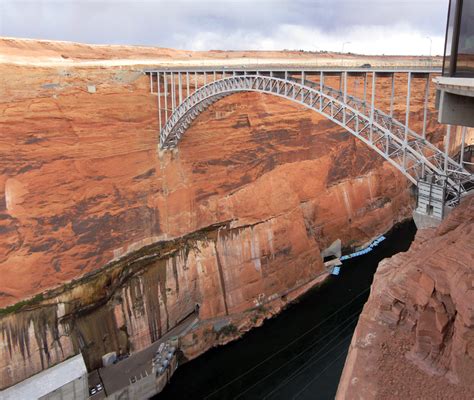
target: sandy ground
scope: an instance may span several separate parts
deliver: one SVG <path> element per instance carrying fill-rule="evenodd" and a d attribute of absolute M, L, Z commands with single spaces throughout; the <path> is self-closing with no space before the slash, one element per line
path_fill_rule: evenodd
<path fill-rule="evenodd" d="M 359 67 L 363 64 L 369 64 L 375 67 L 395 66 L 400 67 L 418 67 L 439 66 L 441 62 L 441 57 L 430 59 L 426 57 L 400 56 L 372 56 L 332 53 L 316 53 L 296 51 L 220 51 L 212 50 L 203 52 L 169 49 L 157 47 L 130 46 L 114 45 L 91 45 L 69 42 L 35 40 L 31 39 L 0 38 L 0 64 L 9 64 L 45 67 L 108 67 L 131 66 L 148 66 L 159 65 L 165 67 L 183 67 L 228 66 L 232 67 L 263 66 L 290 66 L 311 67 L 332 66 Z"/>

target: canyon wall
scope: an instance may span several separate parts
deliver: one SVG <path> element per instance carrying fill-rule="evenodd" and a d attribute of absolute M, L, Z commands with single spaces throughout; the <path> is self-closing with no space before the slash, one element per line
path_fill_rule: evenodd
<path fill-rule="evenodd" d="M 41 370 L 81 351 L 90 370 L 101 367 L 101 356 L 111 351 L 127 354 L 144 348 L 159 338 L 195 310 L 196 303 L 200 305 L 199 316 L 202 322 L 222 317 L 226 320 L 253 309 L 261 313 L 267 301 L 288 295 L 288 288 L 297 289 L 315 280 L 322 273 L 319 249 L 312 244 L 304 226 L 295 213 L 290 214 L 251 226 L 231 229 L 228 225 L 211 227 L 180 239 L 149 246 L 104 270 L 82 279 L 80 283 L 69 285 L 30 309 L 3 317 L 0 321 L 2 344 L 0 348 L 0 367 L 2 387 L 30 375 L 32 370 Z M 208 331 L 206 336 L 218 335 L 220 329 L 214 330 L 212 323 L 202 324 L 201 329 Z M 251 316 L 243 316 L 240 321 Z"/>
<path fill-rule="evenodd" d="M 414 242 L 406 253 L 401 253 L 381 262 L 376 273 L 370 296 L 362 313 L 352 340 L 337 394 L 337 399 L 458 399 L 471 399 L 474 391 L 474 312 L 474 243 L 473 239 L 474 219 L 474 197 L 470 196 L 461 203 L 438 228 L 425 229 L 418 231 Z"/>
<path fill-rule="evenodd" d="M 311 111 L 269 95 L 243 93 L 223 99 L 197 118 L 176 151 L 162 153 L 157 151 L 158 138 L 156 96 L 149 94 L 149 80 L 138 71 L 124 68 L 40 68 L 0 65 L 1 102 L 0 215 L 0 320 L 0 388 L 4 388 L 82 350 L 89 368 L 97 368 L 102 354 L 112 350 L 123 353 L 141 350 L 191 313 L 197 303 L 201 305 L 197 340 L 188 343 L 185 352 L 189 358 L 226 339 L 219 333 L 223 321 L 238 327 L 236 334 L 256 324 L 321 279 L 326 272 L 319 253 L 339 237 L 345 247 L 358 246 L 390 228 L 396 222 L 410 215 L 413 202 L 408 181 L 367 147 L 345 131 Z M 424 85 L 414 90 L 412 125 L 420 127 Z M 435 135 L 437 127 L 430 119 L 429 133 Z M 363 86 L 355 81 L 350 83 L 356 93 Z M 388 106 L 388 100 L 381 97 L 377 106 Z M 379 85 L 389 89 L 389 80 L 381 80 Z M 95 85 L 96 93 L 89 93 L 86 85 Z"/>

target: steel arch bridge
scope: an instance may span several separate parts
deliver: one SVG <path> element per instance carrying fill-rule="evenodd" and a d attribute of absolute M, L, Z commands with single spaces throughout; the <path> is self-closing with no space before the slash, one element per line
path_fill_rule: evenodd
<path fill-rule="evenodd" d="M 239 73 L 233 70 L 227 78 L 221 70 L 221 79 L 216 79 L 216 71 L 213 72 L 211 82 L 206 83 L 206 72 L 204 72 L 204 84 L 200 88 L 195 74 L 194 92 L 190 93 L 190 71 L 174 72 L 179 78 L 177 84 L 172 72 L 147 71 L 150 75 L 150 86 L 153 93 L 154 84 L 153 73 L 156 72 L 156 79 L 159 108 L 160 138 L 160 150 L 175 148 L 195 118 L 212 104 L 226 96 L 241 92 L 256 92 L 275 95 L 309 108 L 340 126 L 362 141 L 400 171 L 415 185 L 429 180 L 429 184 L 442 189 L 444 199 L 447 205 L 456 205 L 460 199 L 472 186 L 473 176 L 458 162 L 427 140 L 425 136 L 428 88 L 425 97 L 425 105 L 423 127 L 423 136 L 408 128 L 410 99 L 410 83 L 413 72 L 408 72 L 407 115 L 405 124 L 395 119 L 393 115 L 394 71 L 392 73 L 392 88 L 389 114 L 375 108 L 375 81 L 377 74 L 387 74 L 387 72 L 372 72 L 372 92 L 370 106 L 366 100 L 367 71 L 340 71 L 341 89 L 337 90 L 324 84 L 324 72 L 320 71 L 320 78 L 318 83 L 306 79 L 304 70 L 299 75 L 300 79 L 296 79 L 287 71 L 271 71 L 266 74 L 258 71 Z M 360 99 L 347 93 L 347 73 L 364 73 L 364 98 Z M 163 77 L 165 122 L 162 127 L 160 75 Z M 171 104 L 171 113 L 168 117 L 168 99 Z M 426 86 L 429 87 L 429 72 Z M 183 91 L 188 94 L 183 100 Z M 186 78 L 183 86 L 182 75 Z"/>

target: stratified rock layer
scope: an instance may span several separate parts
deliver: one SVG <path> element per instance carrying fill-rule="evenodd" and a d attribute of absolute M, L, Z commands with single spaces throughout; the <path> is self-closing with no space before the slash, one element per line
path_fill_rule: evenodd
<path fill-rule="evenodd" d="M 474 395 L 474 268 L 474 197 L 470 196 L 448 216 L 438 229 L 427 229 L 419 231 L 409 251 L 380 262 L 369 299 L 363 310 L 352 341 L 337 395 L 339 399 L 472 399 Z"/>
<path fill-rule="evenodd" d="M 223 99 L 197 118 L 175 152 L 158 152 L 157 98 L 149 92 L 149 80 L 139 71 L 122 68 L 40 68 L 0 65 L 0 130 L 0 307 L 15 306 L 0 313 L 0 388 L 6 387 L 81 351 L 89 368 L 99 367 L 101 355 L 110 351 L 133 352 L 143 349 L 182 320 L 200 303 L 200 322 L 194 334 L 186 338 L 182 349 L 190 359 L 218 343 L 224 343 L 256 325 L 323 278 L 324 274 L 320 251 L 340 237 L 344 246 L 357 246 L 388 230 L 396 222 L 410 215 L 412 200 L 407 179 L 366 146 L 335 124 L 300 106 L 269 95 L 243 93 Z M 424 85 L 413 85 L 412 121 L 414 129 L 421 127 Z M 352 92 L 362 96 L 363 86 L 360 76 L 349 82 Z M 381 90 L 390 91 L 390 79 L 381 77 L 377 82 Z M 377 98 L 377 107 L 389 107 L 388 99 Z M 325 82 L 337 88 L 339 81 L 332 76 Z M 404 116 L 404 109 L 397 104 L 394 115 Z M 36 295 L 23 309 L 18 302 Z M 95 85 L 96 93 L 89 93 L 86 86 Z M 430 122 L 428 132 L 435 133 L 434 123 Z M 406 82 L 396 82 L 401 91 Z"/>
<path fill-rule="evenodd" d="M 315 113 L 273 96 L 252 93 L 230 96 L 213 106 L 196 120 L 176 152 L 158 153 L 158 139 L 156 97 L 149 93 L 148 80 L 138 72 L 119 70 L 62 70 L 14 67 L 0 67 L 3 91 L 0 105 L 2 141 L 0 163 L 0 272 L 1 278 L 0 308 L 84 275 L 129 252 L 159 240 L 178 237 L 222 221 L 232 221 L 234 227 L 264 221 L 293 212 L 322 249 L 338 237 L 346 245 L 366 241 L 408 213 L 409 204 L 406 179 L 363 144 L 348 133 Z M 87 93 L 87 83 L 96 85 L 97 93 Z"/>

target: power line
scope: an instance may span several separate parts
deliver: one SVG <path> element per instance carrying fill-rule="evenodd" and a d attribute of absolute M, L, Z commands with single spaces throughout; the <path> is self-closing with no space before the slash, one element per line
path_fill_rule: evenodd
<path fill-rule="evenodd" d="M 302 372 L 306 369 L 311 365 L 325 357 L 329 352 L 335 348 L 337 348 L 346 341 L 348 337 L 352 337 L 349 334 L 336 344 L 332 349 L 325 352 L 321 354 L 321 350 L 327 347 L 335 339 L 333 339 L 324 346 L 316 353 L 303 363 L 302 365 L 286 378 L 271 391 L 265 395 L 264 400 L 270 396 L 283 386 L 298 376 Z M 346 326 L 340 333 L 346 330 L 350 325 Z M 336 338 L 340 335 L 336 335 L 335 338 Z"/>
<path fill-rule="evenodd" d="M 274 393 L 283 386 L 288 383 L 295 378 L 302 372 L 306 369 L 311 365 L 320 360 L 330 352 L 328 351 L 327 351 L 315 359 L 313 358 L 319 354 L 316 354 L 305 362 L 302 366 L 295 371 L 275 388 L 264 397 L 265 399 L 267 398 Z M 351 335 L 345 336 L 342 340 L 337 343 L 332 350 L 341 346 Z"/>
<path fill-rule="evenodd" d="M 299 391 L 295 395 L 292 400 L 294 400 L 302 393 L 317 379 L 321 377 L 323 373 L 327 371 L 330 367 L 344 355 L 346 351 L 346 349 L 344 349 L 341 353 L 324 368 L 319 374 L 314 377 Z"/>
<path fill-rule="evenodd" d="M 237 395 L 234 399 L 237 399 L 244 394 L 280 370 L 285 366 L 303 354 L 308 352 L 312 348 L 327 337 L 331 335 L 332 332 L 338 329 L 343 325 L 350 319 L 349 324 L 345 327 L 322 347 L 312 356 L 308 360 L 302 364 L 304 366 L 307 362 L 311 360 L 327 347 L 343 332 L 354 322 L 357 318 L 356 314 L 360 314 L 360 310 L 358 310 L 342 323 L 338 325 L 322 337 L 315 341 L 308 347 L 289 360 L 285 362 L 271 372 L 248 387 L 242 392 Z M 293 377 L 293 373 L 288 377 L 282 382 L 285 382 Z M 265 397 L 272 393 L 277 389 L 273 389 L 269 394 L 265 395 Z M 295 371 L 299 371 L 301 369 L 301 365 L 300 367 Z M 277 388 L 282 385 L 281 384 L 277 386 Z"/>
<path fill-rule="evenodd" d="M 323 320 L 281 348 L 276 352 L 267 357 L 249 369 L 245 372 L 239 375 L 220 387 L 215 390 L 209 394 L 204 398 L 205 400 L 209 398 L 223 389 L 247 375 L 266 362 L 279 354 L 295 343 L 299 340 L 315 330 L 334 316 L 347 307 L 371 289 L 368 287 L 344 305 L 335 311 Z"/>

